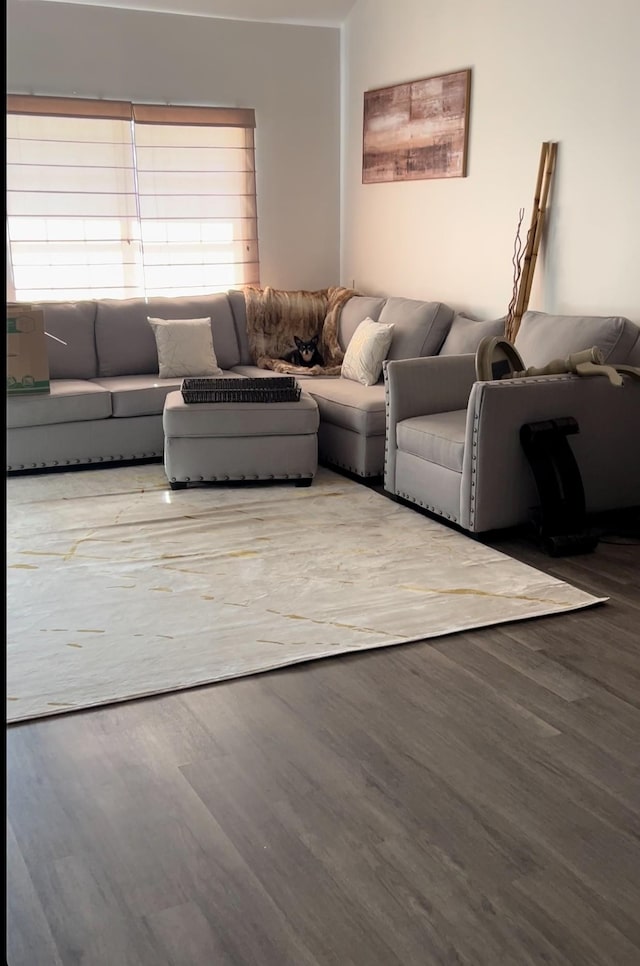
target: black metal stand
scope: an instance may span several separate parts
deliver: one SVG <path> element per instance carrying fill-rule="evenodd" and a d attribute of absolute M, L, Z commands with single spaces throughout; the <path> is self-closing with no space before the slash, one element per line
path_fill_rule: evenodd
<path fill-rule="evenodd" d="M 533 523 L 543 547 L 552 557 L 592 552 L 599 541 L 587 528 L 584 490 L 581 475 L 567 436 L 580 432 L 578 423 L 572 416 L 525 424 L 520 429 L 520 440 L 533 472 L 540 500 L 540 507 L 533 511 Z"/>

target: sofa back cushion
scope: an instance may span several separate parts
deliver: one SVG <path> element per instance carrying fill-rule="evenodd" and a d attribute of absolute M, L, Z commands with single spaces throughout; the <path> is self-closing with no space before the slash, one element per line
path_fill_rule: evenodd
<path fill-rule="evenodd" d="M 96 323 L 96 343 L 98 358 L 98 376 L 109 377 L 123 375 L 153 374 L 158 372 L 158 359 L 154 334 L 147 320 L 148 315 L 160 315 L 159 311 L 154 314 L 143 297 L 124 300 L 101 299 L 97 302 Z"/>
<path fill-rule="evenodd" d="M 627 363 L 640 368 L 640 325 L 633 325 L 637 332 L 637 338 L 630 351 L 627 359 Z"/>
<path fill-rule="evenodd" d="M 571 354 L 596 346 L 603 352 L 605 362 L 614 364 L 627 362 L 638 338 L 637 326 L 624 317 L 550 315 L 542 312 L 530 311 L 524 314 L 514 343 L 527 367 L 542 367 L 552 360 L 565 358 Z"/>
<path fill-rule="evenodd" d="M 386 300 L 384 297 L 352 296 L 341 309 L 338 326 L 338 343 L 344 352 L 361 322 L 368 318 L 378 321 L 383 306 Z"/>
<path fill-rule="evenodd" d="M 96 343 L 98 359 L 98 375 L 102 377 L 158 373 L 159 365 L 155 338 L 147 317 L 173 320 L 210 317 L 214 349 L 219 365 L 226 370 L 239 363 L 240 355 L 232 313 L 226 293 L 213 295 L 142 299 L 116 300 L 101 300 L 97 302 L 96 325 Z"/>
<path fill-rule="evenodd" d="M 394 325 L 393 339 L 387 358 L 391 360 L 428 356 L 437 354 L 450 328 L 454 313 L 450 307 L 440 302 L 433 302 L 391 297 L 386 300 L 377 320 L 382 323 Z"/>
<path fill-rule="evenodd" d="M 479 322 L 471 319 L 461 314 L 456 314 L 454 318 L 450 329 L 439 351 L 439 356 L 452 355 L 471 354 L 475 353 L 481 340 L 486 337 L 503 336 L 505 331 L 505 317 L 494 320 L 490 320 Z"/>
<path fill-rule="evenodd" d="M 50 379 L 89 379 L 97 377 L 98 367 L 95 338 L 95 327 L 96 305 L 95 301 L 78 301 L 76 302 L 45 302 L 35 303 L 43 310 L 45 332 L 56 338 L 47 337 L 46 342 L 49 365 Z"/>

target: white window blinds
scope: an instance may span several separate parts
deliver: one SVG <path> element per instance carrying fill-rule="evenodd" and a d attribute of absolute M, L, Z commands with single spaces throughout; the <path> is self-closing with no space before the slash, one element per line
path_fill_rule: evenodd
<path fill-rule="evenodd" d="M 187 108 L 67 99 L 9 96 L 7 123 L 7 221 L 10 261 L 16 298 L 24 301 L 210 293 L 259 282 L 253 111 L 239 109 Z"/>

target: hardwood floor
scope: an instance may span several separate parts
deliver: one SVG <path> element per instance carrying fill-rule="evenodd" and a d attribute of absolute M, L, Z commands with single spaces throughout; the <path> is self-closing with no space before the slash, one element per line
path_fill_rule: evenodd
<path fill-rule="evenodd" d="M 552 560 L 517 534 L 494 539 L 491 545 L 598 595 L 610 595 L 610 603 L 594 609 L 321 661 L 236 681 L 10 727 L 7 736 L 8 966 L 366 966 L 639 966 L 640 949 L 640 544 L 624 539 L 599 545 L 593 554 Z"/>

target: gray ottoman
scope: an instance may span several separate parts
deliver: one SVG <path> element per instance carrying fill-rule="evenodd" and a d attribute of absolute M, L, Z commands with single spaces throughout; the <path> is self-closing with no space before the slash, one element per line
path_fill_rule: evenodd
<path fill-rule="evenodd" d="M 316 402 L 304 390 L 298 401 L 261 403 L 185 403 L 180 390 L 167 394 L 163 412 L 164 446 L 164 463 L 166 474 L 173 489 L 183 488 L 190 483 L 247 480 L 293 480 L 298 485 L 310 485 L 317 470 L 317 434 L 319 416 Z"/>

